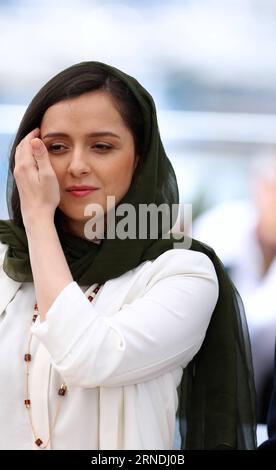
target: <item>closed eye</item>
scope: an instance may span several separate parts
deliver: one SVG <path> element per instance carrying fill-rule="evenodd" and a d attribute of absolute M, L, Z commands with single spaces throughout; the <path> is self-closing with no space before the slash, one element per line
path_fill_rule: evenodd
<path fill-rule="evenodd" d="M 112 147 L 111 145 L 103 143 L 97 143 L 92 147 L 96 149 L 96 150 L 103 151 L 107 151 L 111 149 Z"/>
<path fill-rule="evenodd" d="M 51 152 L 59 152 L 61 150 L 65 149 L 65 146 L 61 144 L 51 144 L 50 146 L 49 144 L 48 151 Z"/>

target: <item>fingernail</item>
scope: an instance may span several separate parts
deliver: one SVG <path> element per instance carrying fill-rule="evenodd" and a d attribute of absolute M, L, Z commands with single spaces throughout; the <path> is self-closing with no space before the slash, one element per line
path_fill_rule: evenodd
<path fill-rule="evenodd" d="M 34 150 L 36 155 L 39 156 L 43 155 L 44 153 L 44 146 L 42 142 L 38 139 L 34 139 L 35 143 Z"/>

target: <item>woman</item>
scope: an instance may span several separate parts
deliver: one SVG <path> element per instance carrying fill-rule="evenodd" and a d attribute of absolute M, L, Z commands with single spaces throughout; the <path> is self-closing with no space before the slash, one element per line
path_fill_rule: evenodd
<path fill-rule="evenodd" d="M 179 202 L 175 175 L 160 140 L 154 104 L 151 97 L 135 79 L 112 67 L 98 62 L 84 62 L 68 68 L 49 81 L 35 96 L 24 115 L 11 152 L 7 191 L 10 220 L 0 222 L 1 259 L 0 290 L 1 305 L 0 342 L 2 404 L 0 422 L 7 424 L 0 431 L 0 448 L 35 449 L 172 449 L 177 409 L 179 411 L 182 448 L 251 448 L 255 447 L 254 426 L 254 394 L 249 353 L 234 290 L 212 250 L 193 240 L 190 249 L 175 249 L 173 237 L 164 236 L 175 222 L 171 212 L 165 225 L 156 218 L 157 237 L 137 235 L 146 221 L 137 217 L 142 204 L 171 207 Z M 127 206 L 132 217 L 131 236 L 124 236 L 122 217 Z M 100 211 L 91 219 L 94 208 Z M 113 222 L 108 219 L 113 212 Z"/>

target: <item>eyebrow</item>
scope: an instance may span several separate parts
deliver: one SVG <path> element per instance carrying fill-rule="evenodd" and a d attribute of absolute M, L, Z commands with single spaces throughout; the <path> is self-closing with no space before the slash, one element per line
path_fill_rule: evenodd
<path fill-rule="evenodd" d="M 120 139 L 120 136 L 110 131 L 103 131 L 99 132 L 95 132 L 87 134 L 86 137 L 98 137 L 109 136 L 114 137 Z M 50 132 L 42 137 L 42 139 L 44 139 L 54 137 L 70 137 L 68 134 L 60 132 Z"/>

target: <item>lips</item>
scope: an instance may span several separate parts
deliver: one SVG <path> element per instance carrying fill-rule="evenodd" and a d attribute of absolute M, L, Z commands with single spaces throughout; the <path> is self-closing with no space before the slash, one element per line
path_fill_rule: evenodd
<path fill-rule="evenodd" d="M 66 190 L 69 194 L 75 197 L 84 197 L 90 195 L 91 193 L 99 188 L 93 186 L 87 185 L 72 185 L 74 186 L 67 187 Z"/>
<path fill-rule="evenodd" d="M 98 189 L 99 188 L 94 188 L 96 189 L 77 190 L 68 190 L 69 194 L 75 197 L 84 197 L 89 195 Z"/>
<path fill-rule="evenodd" d="M 68 188 L 67 186 L 66 191 L 76 191 L 93 190 L 98 189 L 97 187 L 85 185 L 74 185 L 69 187 Z"/>

